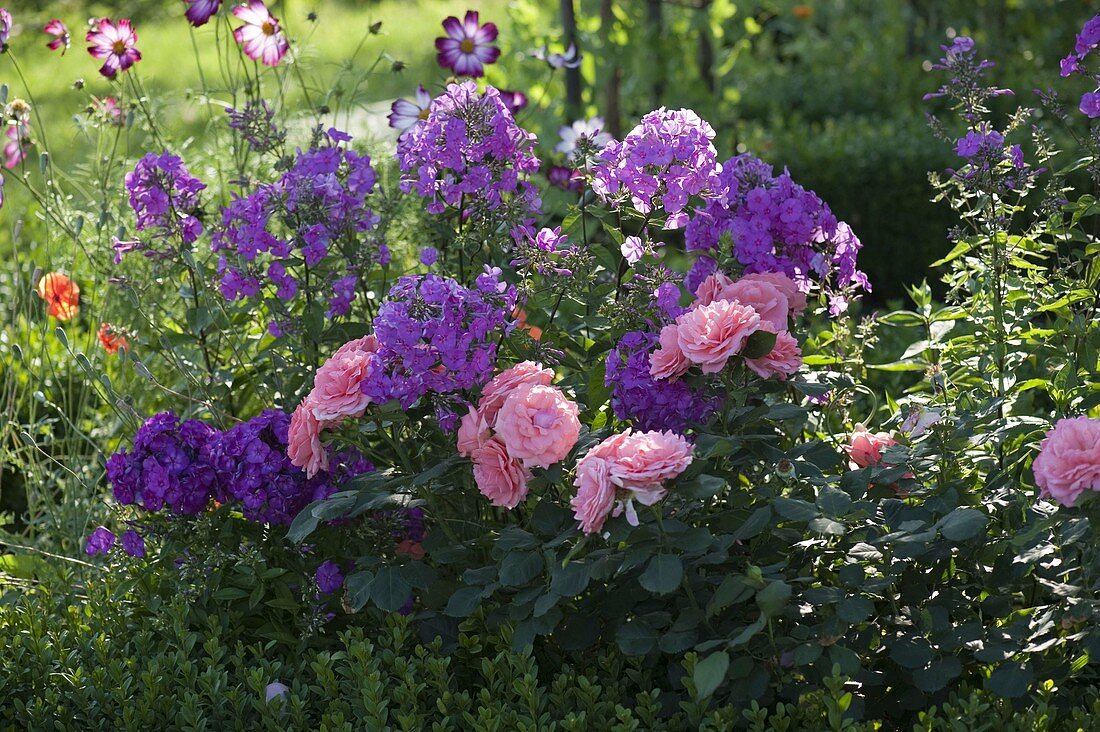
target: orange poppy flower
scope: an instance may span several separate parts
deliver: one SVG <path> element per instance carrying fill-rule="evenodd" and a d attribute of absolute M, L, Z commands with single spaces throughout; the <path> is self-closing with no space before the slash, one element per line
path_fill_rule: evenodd
<path fill-rule="evenodd" d="M 61 320 L 68 320 L 75 316 L 79 309 L 80 287 L 66 275 L 56 272 L 45 274 L 37 284 L 37 294 L 47 302 L 47 314 Z"/>
<path fill-rule="evenodd" d="M 540 327 L 528 324 L 526 318 L 526 312 L 521 308 L 517 307 L 512 315 L 517 319 L 517 324 L 520 329 L 526 330 L 533 340 L 541 340 L 542 330 Z"/>
<path fill-rule="evenodd" d="M 116 354 L 120 348 L 128 350 L 130 349 L 127 339 L 122 334 L 117 327 L 105 322 L 100 325 L 97 335 L 99 340 L 108 354 Z"/>

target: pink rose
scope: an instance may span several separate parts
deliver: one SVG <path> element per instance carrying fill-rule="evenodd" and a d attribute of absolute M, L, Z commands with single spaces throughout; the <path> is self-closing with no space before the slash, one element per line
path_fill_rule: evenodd
<path fill-rule="evenodd" d="M 307 397 L 296 409 L 292 415 L 288 431 L 288 442 L 287 453 L 293 465 L 304 469 L 308 478 L 312 478 L 318 471 L 326 471 L 328 467 L 328 460 L 326 451 L 320 440 L 321 425 L 313 415 L 313 406 Z"/>
<path fill-rule="evenodd" d="M 320 422 L 338 422 L 347 417 L 360 417 L 372 400 L 362 392 L 361 385 L 369 374 L 371 359 L 369 353 L 356 350 L 347 350 L 342 352 L 338 351 L 317 370 L 314 379 L 314 386 L 308 397 L 313 411 L 313 416 Z"/>
<path fill-rule="evenodd" d="M 693 457 L 693 446 L 683 437 L 674 433 L 653 431 L 632 434 L 618 447 L 619 455 L 614 461 L 611 470 L 612 481 L 617 485 L 634 491 L 654 487 L 681 474 L 691 464 Z M 663 493 L 650 502 L 642 499 L 643 505 L 649 505 L 663 497 Z"/>
<path fill-rule="evenodd" d="M 492 505 L 512 509 L 524 500 L 527 493 L 527 485 L 530 475 L 519 461 L 509 456 L 503 443 L 493 437 L 472 453 L 474 478 L 479 491 L 491 501 Z"/>
<path fill-rule="evenodd" d="M 765 356 L 755 359 L 745 359 L 746 365 L 753 371 L 762 378 L 767 379 L 775 376 L 781 381 L 796 373 L 802 367 L 802 354 L 797 340 L 787 331 L 783 331 L 777 334 L 776 342 L 771 351 Z"/>
<path fill-rule="evenodd" d="M 760 327 L 761 318 L 751 306 L 723 300 L 718 300 L 708 305 L 700 306 L 678 317 L 676 323 L 679 348 L 689 361 L 700 366 L 703 373 L 718 373 L 725 367 L 730 357 L 737 355 L 743 347 L 746 340 Z"/>
<path fill-rule="evenodd" d="M 549 386 L 554 376 L 554 372 L 550 369 L 542 368 L 530 360 L 515 365 L 494 377 L 484 388 L 478 405 L 478 409 L 490 427 L 495 427 L 497 414 L 506 399 L 513 390 L 524 384 Z"/>
<path fill-rule="evenodd" d="M 616 490 L 610 479 L 610 463 L 606 459 L 593 454 L 595 448 L 577 462 L 575 482 L 578 491 L 571 501 L 575 519 L 580 522 L 580 528 L 586 534 L 594 534 L 600 532 L 614 505 Z"/>
<path fill-rule="evenodd" d="M 1082 417 L 1060 419 L 1041 442 L 1039 453 L 1033 463 L 1033 472 L 1042 497 L 1051 498 L 1065 506 L 1073 506 L 1080 494 L 1086 490 L 1100 491 L 1100 420 Z"/>
<path fill-rule="evenodd" d="M 506 446 L 510 455 L 523 461 L 526 466 L 536 466 L 547 468 L 566 457 L 577 441 L 580 429 L 578 406 L 564 395 L 559 388 L 551 386 L 526 384 L 511 391 L 498 412 L 495 427 L 496 433 Z"/>
<path fill-rule="evenodd" d="M 471 457 L 474 451 L 483 446 L 490 438 L 490 429 L 482 414 L 471 405 L 468 412 L 461 420 L 457 436 L 457 449 L 459 454 L 464 457 Z"/>
<path fill-rule="evenodd" d="M 863 425 L 857 424 L 850 437 L 849 443 L 843 447 L 849 455 L 854 467 L 863 468 L 876 466 L 881 462 L 882 450 L 898 442 L 887 432 L 872 433 Z"/>
<path fill-rule="evenodd" d="M 702 281 L 696 289 L 695 293 L 696 299 L 696 305 L 708 305 L 720 298 L 717 295 L 734 282 L 729 277 L 720 272 L 714 272 Z"/>
<path fill-rule="evenodd" d="M 775 332 L 786 330 L 788 326 L 788 317 L 790 309 L 786 295 L 773 285 L 765 281 L 748 278 L 743 278 L 725 287 L 715 296 L 715 300 L 726 300 L 738 302 L 752 307 L 764 322 L 770 324 Z"/>
<path fill-rule="evenodd" d="M 785 274 L 778 272 L 766 272 L 745 275 L 738 281 L 746 281 L 763 282 L 771 285 L 780 291 L 787 299 L 791 316 L 799 316 L 807 309 L 807 298 L 805 293 L 800 290 L 797 283 Z"/>
<path fill-rule="evenodd" d="M 372 353 L 378 350 L 379 345 L 375 334 L 369 334 L 361 338 L 350 341 L 342 345 L 333 355 L 333 356 L 356 352 L 367 353 Z"/>
<path fill-rule="evenodd" d="M 650 374 L 655 379 L 675 379 L 687 372 L 691 365 L 680 348 L 678 340 L 678 330 L 675 324 L 663 326 L 659 338 L 659 348 L 650 356 Z"/>

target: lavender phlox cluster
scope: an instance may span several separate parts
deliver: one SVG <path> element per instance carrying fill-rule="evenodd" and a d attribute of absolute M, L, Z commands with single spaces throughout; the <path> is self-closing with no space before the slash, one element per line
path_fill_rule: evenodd
<path fill-rule="evenodd" d="M 632 331 L 625 333 L 614 349 L 609 352 L 606 361 L 605 384 L 612 389 L 611 403 L 617 417 L 622 420 L 628 420 L 640 431 L 671 431 L 682 434 L 688 426 L 705 423 L 721 404 L 721 399 L 716 396 L 708 396 L 700 388 L 689 385 L 685 380 L 655 379 L 650 375 L 650 357 L 660 341 L 656 332 Z"/>
<path fill-rule="evenodd" d="M 128 193 L 130 205 L 136 217 L 136 229 L 155 241 L 179 237 L 183 244 L 191 244 L 203 233 L 203 225 L 198 215 L 200 211 L 200 192 L 206 188 L 205 184 L 191 174 L 180 158 L 167 152 L 146 154 L 125 177 L 125 187 Z M 171 256 L 171 250 L 161 250 L 154 244 L 141 243 L 137 248 L 149 256 Z"/>
<path fill-rule="evenodd" d="M 347 314 L 354 299 L 363 262 L 356 262 L 357 254 L 329 267 L 320 267 L 333 250 L 342 246 L 359 253 L 364 249 L 360 235 L 376 226 L 378 219 L 367 202 L 375 187 L 376 175 L 369 158 L 343 146 L 351 137 L 331 128 L 318 145 L 306 151 L 299 150 L 292 166 L 273 184 L 262 184 L 246 196 L 235 197 L 223 211 L 221 225 L 213 234 L 213 250 L 223 253 L 218 262 L 221 295 L 230 300 L 257 298 L 266 284 L 280 301 L 289 302 L 305 287 L 317 292 L 319 282 L 307 280 L 313 275 L 327 286 L 327 317 Z M 376 259 L 383 257 L 380 247 Z"/>
<path fill-rule="evenodd" d="M 501 334 L 514 326 L 511 317 L 516 301 L 516 290 L 500 279 L 500 269 L 486 267 L 471 289 L 452 279 L 430 274 L 401 277 L 392 288 L 374 320 L 374 331 L 380 347 L 371 355 L 372 365 L 361 389 L 377 404 L 397 399 L 405 410 L 426 394 L 446 395 L 483 385 L 491 377 Z"/>
<path fill-rule="evenodd" d="M 181 421 L 169 411 L 152 416 L 138 430 L 131 453 L 124 448 L 107 460 L 107 476 L 119 504 L 137 505 L 154 513 L 166 507 L 177 514 L 198 514 L 214 499 L 223 504 L 239 505 L 247 519 L 263 523 L 288 525 L 308 503 L 330 496 L 345 480 L 373 470 L 373 465 L 354 450 L 332 455 L 328 470 L 308 479 L 303 471 L 291 464 L 287 452 L 290 415 L 278 410 L 268 410 L 225 431 L 218 431 L 198 420 Z"/>
<path fill-rule="evenodd" d="M 661 222 L 665 229 L 678 229 L 687 223 L 689 202 L 692 197 L 721 198 L 724 192 L 716 150 L 713 144 L 714 130 L 691 110 L 683 109 L 676 111 L 660 108 L 644 116 L 638 125 L 621 141 L 611 141 L 602 150 L 593 167 L 592 190 L 603 200 L 618 208 L 630 207 L 647 218 L 658 208 L 663 210 L 664 218 Z"/>
<path fill-rule="evenodd" d="M 243 109 L 227 108 L 230 128 L 234 130 L 257 152 L 267 152 L 279 148 L 285 140 L 285 132 L 274 123 L 274 112 L 265 99 L 258 102 L 247 101 Z"/>
<path fill-rule="evenodd" d="M 1025 161 L 1021 146 L 1017 144 L 1006 147 L 1004 135 L 985 123 L 981 123 L 956 141 L 955 152 L 967 162 L 961 169 L 952 172 L 956 178 L 970 185 L 978 187 L 991 187 L 1000 191 L 1018 191 L 1026 187 L 1040 171 L 1032 169 Z"/>
<path fill-rule="evenodd" d="M 1090 79 L 1094 87 L 1093 91 L 1087 92 L 1081 96 L 1079 106 L 1080 112 L 1091 119 L 1100 118 L 1100 75 L 1093 60 L 1089 58 L 1100 44 L 1100 14 L 1085 23 L 1081 30 L 1077 35 L 1074 51 L 1060 61 L 1060 71 L 1062 78 L 1076 74 Z"/>
<path fill-rule="evenodd" d="M 500 92 L 491 86 L 479 94 L 475 82 L 453 83 L 431 102 L 426 119 L 408 130 L 398 141 L 397 158 L 402 174 L 402 192 L 414 191 L 427 201 L 427 210 L 434 214 L 442 213 L 449 207 L 460 210 L 461 216 L 479 218 L 503 208 L 507 217 L 521 218 L 539 210 L 541 203 L 537 189 L 526 177 L 538 171 L 540 164 L 534 152 L 536 137 L 517 124 Z"/>
<path fill-rule="evenodd" d="M 998 88 L 986 85 L 983 77 L 986 71 L 996 65 L 988 60 L 979 60 L 974 49 L 974 40 L 965 36 L 959 36 L 948 46 L 940 46 L 945 55 L 936 63 L 931 65 L 932 69 L 946 71 L 950 74 L 949 80 L 935 92 L 927 94 L 922 98 L 926 101 L 942 97 L 952 98 L 961 116 L 968 124 L 975 125 L 988 110 L 983 106 L 986 100 L 993 97 L 1014 94 L 1011 90 Z"/>
<path fill-rule="evenodd" d="M 165 507 L 178 514 L 195 514 L 205 509 L 216 492 L 217 475 L 205 456 L 206 445 L 216 435 L 215 430 L 198 420 L 181 421 L 172 412 L 162 412 L 146 420 L 135 435 L 133 450 L 129 452 L 124 448 L 110 457 L 107 462 L 107 477 L 113 488 L 114 496 L 121 505 L 137 505 L 149 511 L 158 511 Z"/>
<path fill-rule="evenodd" d="M 857 288 L 871 290 L 865 274 L 857 268 L 857 256 L 862 245 L 848 225 L 838 221 L 828 206 L 814 193 L 795 183 L 787 170 L 776 177 L 768 164 L 746 152 L 725 162 L 720 176 L 725 194 L 696 213 L 686 228 L 685 240 L 688 250 L 716 252 L 724 234 L 732 239 L 734 256 L 747 273 L 781 272 L 795 280 L 803 291 L 809 291 L 812 281 L 829 282 L 824 289 L 831 290 L 831 295 Z M 685 281 L 691 291 L 716 267 L 712 256 L 699 259 Z M 843 295 L 834 301 L 838 306 L 847 299 Z"/>
<path fill-rule="evenodd" d="M 570 243 L 568 237 L 561 233 L 561 226 L 553 228 L 544 228 L 534 231 L 532 227 L 518 227 L 513 233 L 515 244 L 514 257 L 509 263 L 514 269 L 528 269 L 544 276 L 554 276 L 566 278 L 572 277 L 576 259 L 581 253 L 577 246 Z"/>

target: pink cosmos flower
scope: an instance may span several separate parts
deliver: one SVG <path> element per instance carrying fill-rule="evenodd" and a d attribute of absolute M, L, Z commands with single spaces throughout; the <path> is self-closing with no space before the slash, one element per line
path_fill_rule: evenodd
<path fill-rule="evenodd" d="M 442 68 L 451 69 L 459 76 L 479 77 L 484 75 L 484 65 L 491 64 L 497 60 L 501 53 L 498 47 L 490 45 L 497 38 L 498 30 L 494 23 L 489 23 L 479 26 L 479 15 L 477 11 L 467 11 L 462 22 L 453 16 L 446 18 L 442 24 L 447 36 L 437 38 L 435 44 L 438 54 L 437 61 Z"/>
<path fill-rule="evenodd" d="M 29 114 L 22 115 L 5 129 L 5 135 L 9 140 L 4 146 L 2 153 L 4 158 L 4 166 L 9 169 L 13 169 L 27 158 L 32 143 Z"/>
<path fill-rule="evenodd" d="M 1100 491 L 1100 420 L 1082 417 L 1060 419 L 1041 441 L 1039 453 L 1033 463 L 1033 470 L 1041 497 L 1052 498 L 1064 506 L 1074 506 L 1080 494 L 1087 490 Z"/>
<path fill-rule="evenodd" d="M 595 448 L 577 463 L 575 482 L 577 493 L 571 500 L 570 504 L 573 509 L 575 519 L 580 522 L 580 528 L 586 534 L 595 534 L 601 531 L 614 506 L 616 490 L 610 476 L 611 462 L 593 453 Z"/>
<path fill-rule="evenodd" d="M 246 56 L 272 67 L 277 66 L 289 49 L 289 43 L 282 31 L 278 21 L 261 0 L 251 0 L 247 5 L 243 4 L 236 7 L 231 12 L 245 23 L 234 31 L 234 38 L 241 45 Z"/>
<path fill-rule="evenodd" d="M 292 464 L 305 470 L 307 477 L 311 478 L 319 472 L 328 469 L 328 455 L 320 440 L 321 425 L 313 415 L 312 405 L 307 397 L 296 409 L 292 415 L 288 431 L 288 445 L 287 452 Z"/>
<path fill-rule="evenodd" d="M 798 372 L 802 365 L 802 355 L 798 342 L 788 331 L 784 330 L 777 334 L 776 342 L 771 351 L 765 356 L 754 359 L 745 358 L 745 363 L 750 369 L 762 378 L 767 379 L 774 376 L 781 381 Z"/>
<path fill-rule="evenodd" d="M 218 10 L 221 4 L 222 0 L 183 0 L 188 6 L 185 16 L 192 26 L 197 27 L 201 26 L 207 23 L 210 19 Z"/>
<path fill-rule="evenodd" d="M 790 310 L 790 315 L 796 317 L 802 314 L 807 308 L 807 300 L 806 293 L 802 292 L 795 281 L 781 272 L 764 272 L 744 275 L 739 281 L 765 282 L 775 287 L 787 298 Z"/>
<path fill-rule="evenodd" d="M 844 448 L 849 455 L 853 468 L 865 468 L 879 465 L 882 458 L 882 450 L 898 443 L 889 432 L 872 433 L 863 424 L 857 424 Z"/>
<path fill-rule="evenodd" d="M 362 392 L 361 385 L 369 374 L 371 366 L 371 353 L 377 349 L 377 342 L 372 335 L 362 339 L 345 344 L 317 370 L 314 380 L 314 386 L 307 399 L 310 403 L 313 417 L 321 423 L 340 421 L 347 417 L 357 417 L 362 415 L 372 400 Z"/>
<path fill-rule="evenodd" d="M 105 59 L 99 73 L 111 80 L 120 72 L 124 72 L 141 59 L 141 54 L 136 47 L 137 37 L 129 19 L 120 19 L 117 24 L 106 18 L 102 18 L 86 33 L 86 40 L 89 44 L 88 51 L 94 58 Z"/>
<path fill-rule="evenodd" d="M 124 125 L 124 118 L 123 113 L 115 97 L 111 96 L 100 98 L 93 96 L 90 108 L 91 112 L 100 115 L 111 124 L 120 127 Z"/>
<path fill-rule="evenodd" d="M 576 403 L 569 399 L 557 387 L 528 384 L 513 390 L 504 402 L 496 419 L 495 430 L 512 457 L 522 460 L 527 467 L 535 466 L 547 468 L 565 458 L 576 443 L 580 432 L 579 409 Z"/>
<path fill-rule="evenodd" d="M 65 24 L 59 19 L 51 19 L 44 27 L 43 31 L 47 34 L 54 37 L 47 43 L 47 47 L 51 50 L 61 50 L 63 55 L 69 48 L 71 39 L 69 30 Z"/>
<path fill-rule="evenodd" d="M 471 405 L 467 414 L 462 417 L 457 435 L 457 449 L 460 456 L 471 457 L 474 452 L 483 446 L 489 440 L 491 433 L 489 426 L 480 412 Z"/>
<path fill-rule="evenodd" d="M 13 19 L 7 8 L 0 8 L 0 51 L 6 48 L 13 25 Z"/>
<path fill-rule="evenodd" d="M 431 95 L 421 84 L 417 89 L 414 100 L 400 98 L 394 101 L 391 107 L 391 112 L 388 117 L 390 127 L 396 129 L 403 135 L 428 116 L 432 99 Z"/>
<path fill-rule="evenodd" d="M 747 339 L 760 328 L 761 318 L 752 307 L 734 302 L 719 300 L 707 305 L 698 307 L 678 317 L 676 323 L 678 344 L 687 360 L 700 366 L 703 373 L 707 374 L 720 372 L 731 357 L 740 353 Z"/>
<path fill-rule="evenodd" d="M 472 453 L 474 478 L 479 491 L 491 501 L 492 505 L 511 509 L 518 505 L 526 496 L 528 488 L 527 483 L 531 476 L 518 459 L 510 456 L 502 442 L 493 437 Z"/>
<path fill-rule="evenodd" d="M 650 356 L 650 375 L 656 379 L 675 379 L 685 374 L 691 365 L 679 345 L 678 327 L 674 324 L 670 324 L 663 327 L 659 336 L 659 348 Z"/>
<path fill-rule="evenodd" d="M 495 428 L 497 415 L 507 398 L 513 390 L 525 385 L 534 385 L 549 386 L 555 374 L 551 369 L 543 368 L 531 361 L 525 361 L 513 366 L 494 377 L 484 388 L 478 404 L 478 410 L 491 428 Z"/>

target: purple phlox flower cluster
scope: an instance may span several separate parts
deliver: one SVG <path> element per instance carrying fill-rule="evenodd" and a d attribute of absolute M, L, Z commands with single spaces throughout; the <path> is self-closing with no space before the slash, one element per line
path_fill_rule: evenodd
<path fill-rule="evenodd" d="M 622 142 L 612 141 L 605 146 L 593 165 L 592 189 L 600 198 L 618 208 L 629 206 L 648 218 L 657 207 L 663 209 L 666 218 L 661 222 L 665 229 L 678 229 L 687 223 L 689 201 L 692 197 L 721 198 L 724 192 L 716 150 L 712 142 L 716 134 L 709 124 L 687 109 L 675 111 L 662 108 L 646 114 Z"/>
<path fill-rule="evenodd" d="M 328 268 L 320 266 L 334 247 L 343 245 L 359 253 L 362 249 L 361 234 L 374 228 L 378 220 L 367 202 L 375 187 L 376 175 L 369 158 L 343 146 L 351 137 L 332 128 L 325 135 L 330 144 L 316 146 L 305 152 L 299 150 L 294 164 L 273 184 L 262 184 L 247 196 L 237 197 L 223 210 L 221 225 L 214 233 L 212 249 L 223 253 L 218 263 L 220 293 L 229 300 L 258 298 L 265 283 L 273 288 L 275 297 L 284 302 L 292 300 L 303 286 L 316 292 L 317 282 L 304 280 L 312 274 L 328 284 L 327 317 L 346 315 L 355 297 L 361 266 L 354 257 Z"/>
<path fill-rule="evenodd" d="M 197 420 L 180 421 L 173 413 L 165 412 L 150 417 L 137 431 L 132 452 L 122 449 L 107 460 L 107 475 L 117 501 L 124 505 L 137 505 L 154 512 L 166 507 L 176 513 L 194 515 L 205 509 L 213 498 L 223 504 L 239 505 L 247 519 L 270 524 L 288 525 L 308 503 L 330 496 L 344 481 L 375 469 L 371 463 L 352 450 L 331 457 L 329 470 L 308 479 L 303 471 L 291 464 L 287 452 L 290 415 L 279 410 L 266 410 L 256 417 L 220 432 Z M 145 552 L 140 536 L 131 537 L 123 535 L 123 549 L 137 557 Z"/>
<path fill-rule="evenodd" d="M 117 501 L 124 505 L 138 505 L 150 511 L 158 511 L 165 507 L 178 514 L 197 514 L 208 505 L 216 490 L 217 475 L 203 454 L 207 444 L 215 435 L 215 430 L 198 420 L 181 421 L 172 412 L 162 412 L 148 419 L 137 431 L 132 452 L 127 452 L 125 448 L 114 454 L 107 460 L 107 475 Z"/>
<path fill-rule="evenodd" d="M 970 124 L 976 124 L 986 110 L 984 104 L 988 98 L 1013 94 L 1012 90 L 986 86 L 983 78 L 986 71 L 995 64 L 988 60 L 978 60 L 974 47 L 974 40 L 965 36 L 959 36 L 948 46 L 940 46 L 945 54 L 939 61 L 931 66 L 932 69 L 946 71 L 950 74 L 949 80 L 935 92 L 927 94 L 922 98 L 926 101 L 942 97 L 948 97 L 955 101 L 956 107 L 965 121 Z"/>
<path fill-rule="evenodd" d="M 516 301 L 516 290 L 500 279 L 500 270 L 488 268 L 478 276 L 474 287 L 467 288 L 453 279 L 431 274 L 401 277 L 388 294 L 373 322 L 379 348 L 372 353 L 369 374 L 362 384 L 363 392 L 379 405 L 397 399 L 405 410 L 426 394 L 449 395 L 483 385 L 492 377 L 500 335 L 515 325 L 511 317 Z"/>
<path fill-rule="evenodd" d="M 551 165 L 547 171 L 547 178 L 550 185 L 557 187 L 563 190 L 578 193 L 583 191 L 586 184 L 584 172 L 582 170 L 560 165 Z"/>
<path fill-rule="evenodd" d="M 1025 161 L 1021 146 L 1017 144 L 1006 147 L 1004 135 L 983 122 L 976 129 L 972 129 L 956 141 L 955 152 L 968 163 L 960 170 L 953 172 L 956 177 L 964 181 L 972 181 L 979 178 L 992 178 L 992 185 L 1002 190 L 1021 190 L 1039 171 L 1032 170 Z"/>
<path fill-rule="evenodd" d="M 227 108 L 230 128 L 238 132 L 245 141 L 257 152 L 267 152 L 279 148 L 285 140 L 285 131 L 279 128 L 274 121 L 274 112 L 265 100 L 260 100 L 258 104 L 249 100 L 241 111 L 234 108 Z"/>
<path fill-rule="evenodd" d="M 490 86 L 479 95 L 476 84 L 469 81 L 452 84 L 432 101 L 426 119 L 407 130 L 398 141 L 397 158 L 403 175 L 401 185 L 402 192 L 414 191 L 428 202 L 427 209 L 432 214 L 443 213 L 448 207 L 459 209 L 462 215 L 480 218 L 503 207 L 504 218 L 521 219 L 539 210 L 541 203 L 537 189 L 526 177 L 539 170 L 539 161 L 534 152 L 535 136 L 518 125 L 499 91 Z"/>
<path fill-rule="evenodd" d="M 200 194 L 207 186 L 190 173 L 181 158 L 167 152 L 159 154 L 147 153 L 125 177 L 125 186 L 129 196 L 129 203 L 136 216 L 136 229 L 156 241 L 179 237 L 184 244 L 192 244 L 204 231 L 200 216 Z M 158 250 L 154 245 L 141 243 L 137 248 L 149 256 L 163 257 L 172 255 L 170 250 Z"/>
<path fill-rule="evenodd" d="M 344 576 L 338 564 L 330 560 L 326 560 L 315 570 L 315 580 L 321 593 L 328 594 L 336 592 L 342 588 L 344 581 Z"/>
<path fill-rule="evenodd" d="M 138 533 L 132 529 L 126 531 L 121 538 L 121 544 L 125 552 L 130 556 L 139 558 L 145 556 L 145 545 L 144 538 Z"/>
<path fill-rule="evenodd" d="M 1076 37 L 1074 52 L 1060 61 L 1060 73 L 1062 77 L 1078 74 L 1090 78 L 1095 86 L 1093 91 L 1084 93 L 1080 98 L 1079 111 L 1090 119 L 1100 118 L 1100 74 L 1096 73 L 1095 67 L 1089 68 L 1088 58 L 1100 45 L 1100 14 L 1085 23 Z"/>
<path fill-rule="evenodd" d="M 513 230 L 513 238 L 516 244 L 515 255 L 510 262 L 511 267 L 519 269 L 525 268 L 535 271 L 544 276 L 572 277 L 574 264 L 581 253 L 577 246 L 569 243 L 568 237 L 561 232 L 561 227 L 543 228 L 535 232 L 531 226 L 521 226 Z"/>
<path fill-rule="evenodd" d="M 848 225 L 838 221 L 828 206 L 814 193 L 794 182 L 787 170 L 775 177 L 770 166 L 747 153 L 726 161 L 721 172 L 725 194 L 698 211 L 686 227 L 685 240 L 688 250 L 717 251 L 723 235 L 729 235 L 733 242 L 733 254 L 748 273 L 781 272 L 798 282 L 802 291 L 808 291 L 813 280 L 824 282 L 831 279 L 836 290 L 871 289 L 865 274 L 856 267 L 857 256 L 862 245 Z M 712 257 L 698 259 L 685 281 L 691 291 L 716 267 Z"/>
<path fill-rule="evenodd" d="M 86 539 L 85 551 L 87 555 L 91 556 L 99 554 L 107 555 L 115 543 L 116 538 L 113 532 L 101 526 L 95 529 Z"/>
<path fill-rule="evenodd" d="M 653 379 L 650 373 L 650 356 L 658 346 L 658 334 L 644 331 L 632 331 L 626 333 L 609 353 L 606 361 L 605 384 L 612 389 L 611 403 L 617 417 L 622 420 L 629 420 L 640 431 L 654 430 L 681 433 L 690 425 L 705 423 L 720 405 L 719 397 L 706 395 L 701 389 L 689 385 L 685 380 Z"/>

